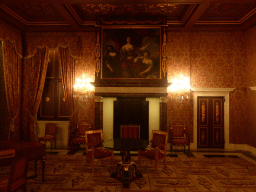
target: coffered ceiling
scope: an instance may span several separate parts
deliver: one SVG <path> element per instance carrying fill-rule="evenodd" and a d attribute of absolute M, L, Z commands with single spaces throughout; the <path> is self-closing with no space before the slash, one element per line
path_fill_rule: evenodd
<path fill-rule="evenodd" d="M 165 22 L 169 30 L 246 30 L 256 24 L 256 0 L 6 0 L 0 3 L 0 20 L 1 20 L 17 28 L 22 31 L 84 31 L 93 29 L 100 19 L 112 19 L 112 24 L 117 24 L 122 18 L 149 18 L 153 19 L 158 18 L 164 18 Z"/>

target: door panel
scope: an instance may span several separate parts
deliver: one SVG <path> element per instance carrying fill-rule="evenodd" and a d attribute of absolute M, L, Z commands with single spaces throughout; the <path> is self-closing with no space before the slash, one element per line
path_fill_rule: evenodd
<path fill-rule="evenodd" d="M 224 118 L 223 97 L 198 97 L 198 128 L 198 148 L 223 148 L 224 146 Z"/>

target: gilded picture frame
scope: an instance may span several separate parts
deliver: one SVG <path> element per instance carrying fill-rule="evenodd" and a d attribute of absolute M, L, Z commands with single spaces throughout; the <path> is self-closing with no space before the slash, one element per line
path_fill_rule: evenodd
<path fill-rule="evenodd" d="M 100 83 L 105 84 L 127 84 L 142 86 L 140 84 L 147 86 L 158 84 L 164 80 L 166 72 L 164 68 L 163 61 L 166 59 L 163 55 L 163 50 L 164 41 L 162 28 L 158 26 L 153 26 L 121 27 L 105 26 L 101 28 L 100 35 L 101 38 L 98 38 L 100 50 L 98 61 L 100 64 L 100 69 L 97 75 Z"/>

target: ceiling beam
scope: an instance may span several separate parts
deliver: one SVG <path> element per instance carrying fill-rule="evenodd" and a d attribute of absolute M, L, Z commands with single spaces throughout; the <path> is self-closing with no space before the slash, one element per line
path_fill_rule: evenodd
<path fill-rule="evenodd" d="M 80 29 L 80 26 L 78 24 L 69 13 L 69 12 L 66 11 L 64 7 L 60 4 L 58 4 L 54 2 L 52 5 L 54 6 L 54 7 L 58 12 L 70 25 L 71 26 L 75 28 L 76 29 Z"/>
<path fill-rule="evenodd" d="M 55 1 L 49 0 L 33 0 L 33 3 L 46 3 L 51 4 L 54 2 L 60 4 L 83 4 L 92 3 L 109 4 L 113 4 L 111 3 L 118 4 L 137 3 L 157 3 L 157 4 L 161 3 L 186 4 L 198 4 L 203 2 L 203 0 L 146 0 L 148 1 L 142 0 L 127 0 L 124 2 L 125 1 L 115 0 L 53 0 Z M 17 2 L 17 0 L 8 0 L 8 3 L 13 3 Z"/>
<path fill-rule="evenodd" d="M 256 14 L 255 14 L 252 16 L 247 20 L 243 23 L 241 25 L 240 29 L 243 30 L 247 30 L 256 24 Z"/>
<path fill-rule="evenodd" d="M 204 0 L 146 0 L 148 1 L 142 0 L 127 0 L 125 1 L 126 5 L 128 3 L 158 3 L 156 4 L 163 3 L 182 4 L 200 4 L 204 2 Z M 59 0 L 57 1 L 55 0 L 55 3 L 64 4 L 81 4 L 94 3 L 113 4 L 111 3 L 120 4 L 124 4 L 124 1 L 116 0 Z M 210 0 L 211 3 L 255 3 L 255 0 Z M 34 0 L 31 2 L 36 3 L 44 3 L 49 4 L 53 3 L 53 0 Z M 18 0 L 8 0 L 8 1 L 4 3 L 17 3 Z"/>
<path fill-rule="evenodd" d="M 199 5 L 199 6 L 187 22 L 184 27 L 185 31 L 186 30 L 192 27 L 195 23 L 201 16 L 209 6 L 210 4 L 210 0 L 204 0 L 202 4 Z"/>

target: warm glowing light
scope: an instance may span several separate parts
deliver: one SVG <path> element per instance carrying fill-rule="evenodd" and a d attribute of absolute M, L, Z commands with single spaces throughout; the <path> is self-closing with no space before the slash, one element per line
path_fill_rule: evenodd
<path fill-rule="evenodd" d="M 182 100 L 186 98 L 187 99 L 189 98 L 190 90 L 191 89 L 190 82 L 189 78 L 185 77 L 182 74 L 179 79 L 173 79 L 171 86 L 169 86 L 169 91 L 172 95 L 172 97 L 177 98 Z"/>
<path fill-rule="evenodd" d="M 184 78 L 182 74 L 180 77 L 180 79 L 173 79 L 173 81 L 171 85 L 170 87 L 169 85 L 169 88 L 171 92 L 182 91 L 190 91 L 191 87 L 190 88 L 190 83 L 189 78 Z"/>
<path fill-rule="evenodd" d="M 90 78 L 85 78 L 85 75 L 82 75 L 82 79 L 78 78 L 77 77 L 76 82 L 74 86 L 74 97 L 83 97 L 88 98 L 92 92 L 94 88 L 94 86 L 90 84 Z"/>

